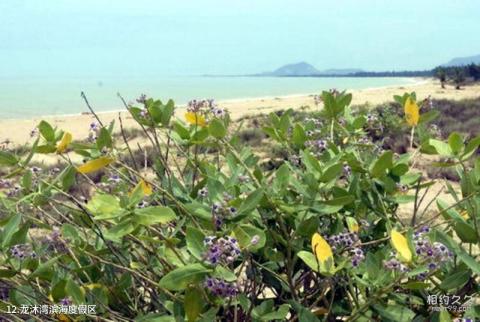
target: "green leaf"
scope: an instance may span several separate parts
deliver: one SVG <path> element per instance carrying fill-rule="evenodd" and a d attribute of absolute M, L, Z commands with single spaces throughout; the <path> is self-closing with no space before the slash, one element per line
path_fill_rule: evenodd
<path fill-rule="evenodd" d="M 287 302 L 294 308 L 298 315 L 298 321 L 305 322 L 320 322 L 320 321 L 311 311 L 311 310 L 303 306 L 299 303 L 295 301 L 291 300 Z"/>
<path fill-rule="evenodd" d="M 478 136 L 468 142 L 462 155 L 462 159 L 464 160 L 469 158 L 470 156 L 474 154 L 480 144 L 480 136 Z"/>
<path fill-rule="evenodd" d="M 184 307 L 185 313 L 187 317 L 188 322 L 194 322 L 200 314 L 203 308 L 204 304 L 203 296 L 201 291 L 197 288 L 188 288 L 185 293 L 184 302 Z"/>
<path fill-rule="evenodd" d="M 160 280 L 159 285 L 162 287 L 172 291 L 178 291 L 183 290 L 190 284 L 201 281 L 211 270 L 198 263 L 193 264 L 189 264 L 178 268 L 172 271 L 167 274 Z"/>
<path fill-rule="evenodd" d="M 480 263 L 472 257 L 456 242 L 449 236 L 443 232 L 435 229 L 435 236 L 437 241 L 441 242 L 447 246 L 452 252 L 456 254 L 459 259 L 463 262 L 474 272 L 480 276 Z"/>
<path fill-rule="evenodd" d="M 118 224 L 115 225 L 104 233 L 105 238 L 116 242 L 120 242 L 122 237 L 123 237 L 128 234 L 129 234 L 135 230 L 136 226 L 130 219 L 126 219 L 128 220 L 124 220 Z"/>
<path fill-rule="evenodd" d="M 399 322 L 411 322 L 415 316 L 415 313 L 406 307 L 398 305 L 390 305 L 384 306 L 377 304 L 372 305 L 376 311 L 384 318 L 392 321 Z"/>
<path fill-rule="evenodd" d="M 445 219 L 453 219 L 454 223 L 453 227 L 459 238 L 464 242 L 472 243 L 476 243 L 478 239 L 474 226 L 466 222 L 460 214 L 456 210 L 452 208 L 448 210 L 448 206 L 443 200 L 437 199 L 437 206 L 442 213 Z"/>
<path fill-rule="evenodd" d="M 267 321 L 278 320 L 285 321 L 285 318 L 289 311 L 290 307 L 288 304 L 281 304 L 277 311 L 267 313 L 260 316 L 259 319 L 262 321 Z"/>
<path fill-rule="evenodd" d="M 10 166 L 14 166 L 15 165 L 18 163 L 18 159 L 12 154 L 5 151 L 0 151 L 0 165 Z"/>
<path fill-rule="evenodd" d="M 392 168 L 393 164 L 393 152 L 391 151 L 386 151 L 379 157 L 373 165 L 371 171 L 371 175 L 376 178 L 384 176 L 386 170 Z"/>
<path fill-rule="evenodd" d="M 308 140 L 308 138 L 303 127 L 298 123 L 296 123 L 292 133 L 292 139 L 293 143 L 298 147 L 296 148 L 302 148 L 304 147 L 304 143 Z"/>
<path fill-rule="evenodd" d="M 461 288 L 469 281 L 471 274 L 471 272 L 467 270 L 463 270 L 449 275 L 443 280 L 439 287 L 443 290 L 447 291 L 460 289 Z"/>
<path fill-rule="evenodd" d="M 419 120 L 419 124 L 426 123 L 428 123 L 434 120 L 441 114 L 439 111 L 435 110 L 431 110 L 427 112 L 421 114 Z"/>
<path fill-rule="evenodd" d="M 170 99 L 165 106 L 164 104 L 163 107 L 161 118 L 161 124 L 166 127 L 169 125 L 171 118 L 172 117 L 174 113 L 175 105 L 174 101 Z"/>
<path fill-rule="evenodd" d="M 0 237 L 2 240 L 2 247 L 5 247 L 10 246 L 10 241 L 12 237 L 18 229 L 22 216 L 19 214 L 15 214 L 8 220 L 4 228 Z"/>
<path fill-rule="evenodd" d="M 448 143 L 452 152 L 455 154 L 458 154 L 463 148 L 463 140 L 462 136 L 458 133 L 456 132 L 454 132 L 450 134 L 448 138 Z"/>
<path fill-rule="evenodd" d="M 176 214 L 171 208 L 162 206 L 155 206 L 151 207 L 141 208 L 135 210 L 135 221 L 139 224 L 143 225 L 148 226 L 155 224 L 164 224 L 170 222 L 176 218 Z"/>
<path fill-rule="evenodd" d="M 64 191 L 68 191 L 73 185 L 75 183 L 76 173 L 77 173 L 76 169 L 72 166 L 68 166 L 62 173 L 61 177 L 62 187 Z"/>
<path fill-rule="evenodd" d="M 53 142 L 55 142 L 55 132 L 51 125 L 47 122 L 42 120 L 38 126 L 39 131 L 45 140 L 52 143 Z"/>
<path fill-rule="evenodd" d="M 330 206 L 343 206 L 351 203 L 356 200 L 355 196 L 351 195 L 344 195 L 346 196 L 336 197 L 336 198 L 324 201 L 322 203 Z"/>
<path fill-rule="evenodd" d="M 430 145 L 434 147 L 438 154 L 442 156 L 453 156 L 453 152 L 449 145 L 446 143 L 439 140 L 434 139 L 430 139 L 429 142 Z"/>
<path fill-rule="evenodd" d="M 100 130 L 97 140 L 96 139 L 97 149 L 101 151 L 104 147 L 108 148 L 112 148 L 113 144 L 112 138 L 109 132 L 106 128 L 102 127 Z"/>
<path fill-rule="evenodd" d="M 31 189 L 32 183 L 32 171 L 28 170 L 27 170 L 23 176 L 22 179 L 22 187 L 27 190 L 27 191 Z"/>
<path fill-rule="evenodd" d="M 301 251 L 297 253 L 297 256 L 308 266 L 314 271 L 317 272 L 319 272 L 320 266 L 318 261 L 316 257 L 313 253 L 306 251 Z"/>
<path fill-rule="evenodd" d="M 264 247 L 266 240 L 266 236 L 264 231 L 260 229 L 248 224 L 238 225 L 232 230 L 235 235 L 241 248 L 245 248 L 251 251 L 255 251 Z M 252 243 L 252 238 L 257 235 L 258 241 L 254 246 Z"/>
<path fill-rule="evenodd" d="M 47 262 L 41 263 L 29 277 L 29 279 L 40 278 L 40 279 L 49 280 L 51 279 L 54 273 L 53 265 L 54 265 L 60 256 L 58 256 L 48 260 Z"/>
<path fill-rule="evenodd" d="M 118 198 L 112 195 L 97 193 L 90 200 L 87 205 L 87 209 L 94 215 L 95 219 L 102 220 L 106 219 L 110 219 L 118 217 L 126 212 L 120 207 L 120 202 Z"/>
<path fill-rule="evenodd" d="M 65 288 L 66 293 L 70 296 L 75 304 L 84 304 L 85 302 L 85 296 L 84 292 L 73 280 L 69 279 L 66 283 Z"/>
<path fill-rule="evenodd" d="M 326 183 L 324 182 L 328 182 L 334 179 L 338 176 L 339 176 L 342 171 L 343 167 L 343 166 L 340 162 L 329 167 L 325 170 L 320 178 L 320 181 Z"/>
<path fill-rule="evenodd" d="M 253 211 L 258 205 L 262 199 L 264 194 L 263 189 L 260 188 L 251 193 L 243 202 L 238 210 L 238 215 L 236 216 L 240 216 L 246 214 Z"/>
<path fill-rule="evenodd" d="M 173 128 L 180 138 L 184 140 L 188 140 L 190 138 L 190 134 L 189 130 L 180 123 L 178 122 L 173 122 Z"/>
<path fill-rule="evenodd" d="M 224 125 L 219 119 L 215 118 L 210 122 L 210 123 L 208 127 L 209 133 L 214 137 L 218 139 L 220 139 L 226 136 L 227 132 L 227 131 Z"/>
<path fill-rule="evenodd" d="M 187 248 L 193 256 L 194 256 L 198 259 L 201 259 L 205 250 L 204 242 L 205 236 L 200 230 L 194 227 L 190 226 L 188 226 L 186 230 L 186 240 Z"/>

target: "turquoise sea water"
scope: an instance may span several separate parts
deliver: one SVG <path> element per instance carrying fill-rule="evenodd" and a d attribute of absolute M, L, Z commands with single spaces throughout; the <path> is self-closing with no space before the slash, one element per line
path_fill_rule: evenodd
<path fill-rule="evenodd" d="M 16 79 L 0 79 L 0 118 L 29 118 L 35 116 L 77 114 L 88 111 L 80 95 L 81 91 L 85 92 L 91 104 L 97 112 L 124 109 L 117 95 L 118 91 L 128 102 L 132 102 L 143 93 L 149 96 L 163 100 L 174 99 L 177 104 L 184 104 L 191 99 L 214 98 L 218 100 L 278 96 L 301 94 L 316 94 L 332 88 L 342 89 L 360 89 L 374 87 L 409 84 L 414 80 L 405 78 L 309 78 L 241 77 L 168 77 L 164 78 L 92 78 L 50 79 L 46 78 Z"/>

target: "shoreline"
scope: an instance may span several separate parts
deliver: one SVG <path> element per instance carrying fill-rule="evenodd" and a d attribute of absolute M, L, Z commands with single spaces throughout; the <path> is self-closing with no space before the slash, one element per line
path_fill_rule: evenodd
<path fill-rule="evenodd" d="M 459 99 L 480 97 L 480 84 L 469 85 L 460 90 L 456 90 L 451 86 L 441 90 L 439 82 L 430 78 L 422 78 L 409 84 L 395 85 L 350 90 L 346 90 L 353 95 L 352 105 L 363 105 L 372 106 L 386 103 L 393 100 L 393 95 L 401 95 L 406 92 L 415 91 L 419 100 L 429 97 L 439 99 Z M 31 141 L 29 132 L 42 120 L 46 120 L 53 126 L 72 133 L 75 141 L 88 137 L 89 125 L 94 118 L 92 114 L 78 113 L 80 114 L 43 116 L 24 119 L 0 119 L 0 144 L 8 140 L 15 145 L 20 145 Z M 227 109 L 234 120 L 248 115 L 267 114 L 273 111 L 290 108 L 296 109 L 307 106 L 311 109 L 315 108 L 313 94 L 294 94 L 290 95 L 246 98 L 220 100 L 216 103 L 221 107 Z M 114 119 L 116 123 L 115 132 L 119 132 L 118 123 L 118 117 L 121 116 L 125 128 L 131 128 L 135 123 L 126 109 L 120 110 L 95 112 L 106 125 Z M 186 105 L 177 105 L 175 117 L 182 119 L 183 113 L 186 109 Z"/>
<path fill-rule="evenodd" d="M 320 93 L 298 93 L 283 95 L 252 96 L 223 99 L 216 100 L 218 104 L 227 103 L 225 104 L 252 101 L 282 99 L 287 99 L 305 97 L 311 97 Z M 392 88 L 402 86 L 413 86 L 428 83 L 431 78 L 419 77 L 402 77 L 407 83 L 380 86 L 376 86 L 357 89 L 345 89 L 351 92 L 355 91 L 376 90 Z M 39 119 L 46 119 L 65 118 L 76 117 L 84 115 L 91 115 L 91 113 L 86 111 L 77 113 L 57 114 L 33 115 L 31 117 L 21 118 L 5 118 L 4 121 L 19 121 Z M 98 115 L 120 113 L 126 112 L 126 108 L 120 109 L 113 109 L 95 112 Z M 184 108 L 188 105 L 186 103 L 175 105 L 179 108 Z"/>

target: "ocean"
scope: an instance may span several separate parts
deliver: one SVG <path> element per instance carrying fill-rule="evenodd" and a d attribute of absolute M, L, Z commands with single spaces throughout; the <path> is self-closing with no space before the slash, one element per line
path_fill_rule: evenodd
<path fill-rule="evenodd" d="M 324 90 L 335 88 L 339 90 L 348 89 L 363 89 L 367 88 L 410 84 L 415 81 L 410 78 L 323 78 L 301 77 L 290 78 L 268 77 L 213 77 L 191 76 L 193 77 L 133 78 L 76 78 L 54 79 L 46 78 L 12 79 L 0 78 L 0 118 L 5 119 L 23 119 L 38 116 L 81 114 L 80 113 L 89 111 L 80 95 L 81 91 L 85 92 L 93 108 L 99 112 L 125 109 L 117 95 L 118 92 L 130 103 L 142 94 L 165 101 L 171 98 L 180 106 L 193 99 L 213 98 L 217 100 L 283 96 L 301 94 L 317 94 Z"/>

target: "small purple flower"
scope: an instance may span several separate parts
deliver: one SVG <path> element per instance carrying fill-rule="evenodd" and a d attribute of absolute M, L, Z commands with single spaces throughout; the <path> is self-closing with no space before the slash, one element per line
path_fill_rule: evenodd
<path fill-rule="evenodd" d="M 119 176 L 117 175 L 113 175 L 111 176 L 106 180 L 109 182 L 113 184 L 117 184 L 121 182 L 121 180 Z"/>
<path fill-rule="evenodd" d="M 3 301 L 7 301 L 9 300 L 9 296 L 10 290 L 11 289 L 10 285 L 3 281 L 3 280 L 1 281 L 0 282 L 0 300 Z"/>
<path fill-rule="evenodd" d="M 66 297 L 62 299 L 59 302 L 60 305 L 65 306 L 69 306 L 73 304 L 72 300 L 70 298 Z"/>
<path fill-rule="evenodd" d="M 204 255 L 204 258 L 213 265 L 222 264 L 227 265 L 233 263 L 240 254 L 241 252 L 238 243 L 236 239 L 231 237 L 224 237 L 218 238 L 214 236 L 207 236 L 204 240 L 204 244 L 208 247 L 207 251 Z"/>
<path fill-rule="evenodd" d="M 205 286 L 213 295 L 221 297 L 232 297 L 238 294 L 238 288 L 234 283 L 230 283 L 222 279 L 212 278 L 213 277 L 209 277 L 205 280 L 204 284 Z"/>
<path fill-rule="evenodd" d="M 250 244 L 254 246 L 255 245 L 257 245 L 260 239 L 260 236 L 256 235 L 254 235 L 251 240 L 250 243 Z"/>
<path fill-rule="evenodd" d="M 32 245 L 24 244 L 18 244 L 13 246 L 12 246 L 10 250 L 11 256 L 12 256 L 18 259 L 22 260 L 28 257 L 35 258 L 36 258 L 36 254 L 33 250 L 31 246 Z"/>
<path fill-rule="evenodd" d="M 37 127 L 35 127 L 35 128 L 31 130 L 30 134 L 30 138 L 31 136 L 32 138 L 38 135 L 39 131 Z"/>
<path fill-rule="evenodd" d="M 145 104 L 147 100 L 147 96 L 146 94 L 142 94 L 139 96 L 140 97 L 136 99 L 136 102 L 141 104 Z"/>
<path fill-rule="evenodd" d="M 345 177 L 349 177 L 352 173 L 352 171 L 351 167 L 347 164 L 345 163 L 343 166 L 343 174 Z"/>
<path fill-rule="evenodd" d="M 98 123 L 94 121 L 95 122 L 90 123 L 90 131 L 97 131 L 101 128 L 100 127 L 99 123 Z"/>

